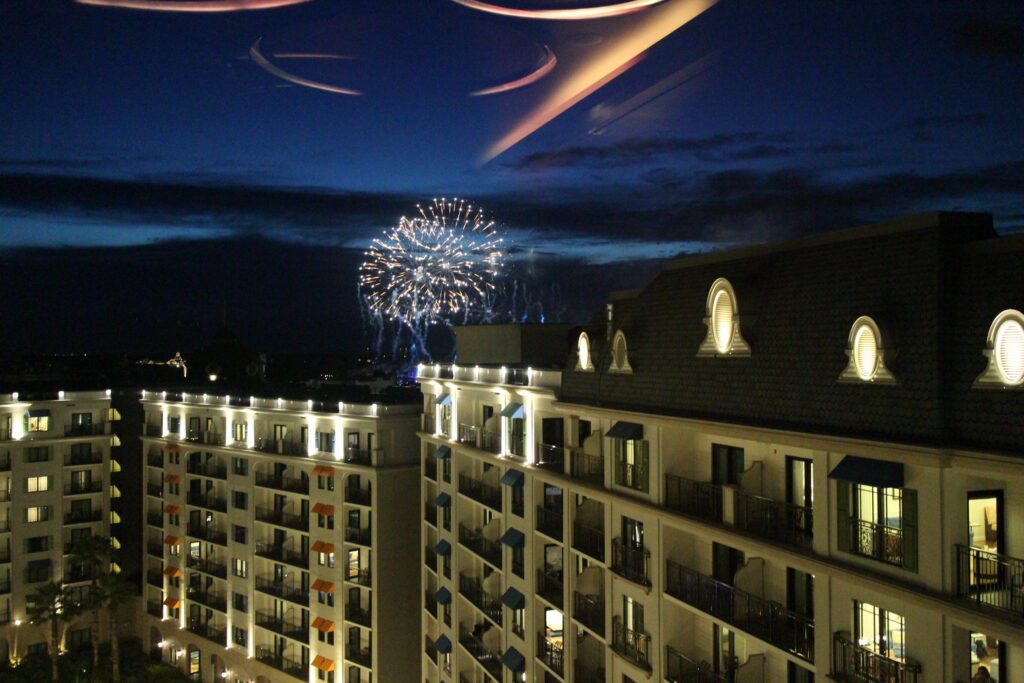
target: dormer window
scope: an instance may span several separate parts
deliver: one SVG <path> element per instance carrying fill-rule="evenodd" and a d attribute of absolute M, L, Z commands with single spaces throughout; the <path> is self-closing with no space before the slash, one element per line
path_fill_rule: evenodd
<path fill-rule="evenodd" d="M 624 331 L 620 330 L 615 333 L 612 344 L 612 354 L 611 365 L 608 371 L 616 373 L 632 373 L 632 368 L 629 362 L 627 345 Z"/>
<path fill-rule="evenodd" d="M 849 360 L 846 368 L 839 377 L 839 381 L 886 383 L 894 383 L 895 378 L 885 365 L 885 350 L 880 329 L 873 319 L 867 316 L 862 316 L 855 321 L 850 332 L 846 351 Z"/>
<path fill-rule="evenodd" d="M 740 329 L 740 320 L 736 296 L 732 286 L 726 279 L 720 278 L 713 283 L 708 296 L 704 323 L 707 327 L 707 334 L 698 351 L 698 356 L 713 356 L 722 357 L 750 355 L 750 347 L 743 338 Z"/>
<path fill-rule="evenodd" d="M 988 366 L 975 382 L 975 386 L 994 388 L 1016 388 L 1024 386 L 1024 315 L 1019 311 L 1010 309 L 1002 312 L 995 318 L 989 330 L 986 346 L 983 353 L 988 359 Z"/>
<path fill-rule="evenodd" d="M 577 361 L 576 370 L 581 371 L 593 371 L 594 367 L 592 361 L 589 337 L 585 331 L 579 335 L 577 346 Z"/>

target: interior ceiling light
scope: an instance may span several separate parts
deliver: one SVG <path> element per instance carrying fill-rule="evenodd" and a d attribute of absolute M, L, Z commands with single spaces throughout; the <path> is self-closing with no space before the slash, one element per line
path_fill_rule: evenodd
<path fill-rule="evenodd" d="M 191 12 L 204 13 L 271 9 L 306 3 L 312 0 L 153 0 L 76 0 L 78 4 L 127 9 L 172 12 Z"/>
<path fill-rule="evenodd" d="M 642 11 L 652 6 L 666 2 L 666 0 L 629 0 L 622 2 L 592 7 L 535 9 L 510 7 L 478 0 L 452 0 L 459 4 L 480 11 L 505 16 L 529 19 L 552 20 L 588 20 L 612 17 Z"/>
<path fill-rule="evenodd" d="M 534 83 L 540 80 L 554 69 L 557 63 L 557 58 L 552 50 L 546 45 L 543 47 L 544 55 L 539 66 L 523 77 L 509 81 L 505 83 L 471 92 L 471 96 L 479 96 L 495 94 L 507 92 L 525 87 Z"/>
<path fill-rule="evenodd" d="M 253 62 L 272 75 L 300 86 L 340 94 L 354 96 L 361 96 L 363 92 L 353 89 L 334 85 L 298 76 L 278 67 L 265 57 L 260 49 L 262 38 L 259 38 L 252 46 L 249 51 L 249 55 Z M 301 59 L 347 59 L 345 55 L 339 55 L 300 53 L 285 53 L 284 58 Z"/>

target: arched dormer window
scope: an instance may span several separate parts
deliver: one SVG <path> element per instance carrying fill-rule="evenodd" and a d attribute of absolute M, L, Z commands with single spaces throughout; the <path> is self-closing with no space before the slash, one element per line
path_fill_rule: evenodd
<path fill-rule="evenodd" d="M 991 324 L 983 353 L 989 361 L 987 367 L 976 380 L 974 386 L 982 388 L 1024 388 L 1024 314 L 1017 310 L 1009 309 L 1001 312 Z"/>
<path fill-rule="evenodd" d="M 850 330 L 846 352 L 849 359 L 847 366 L 839 377 L 840 381 L 890 384 L 895 383 L 895 378 L 886 365 L 886 349 L 880 329 L 872 317 L 862 316 L 855 321 Z"/>
<path fill-rule="evenodd" d="M 698 351 L 698 356 L 731 357 L 750 356 L 751 348 L 741 334 L 740 319 L 735 291 L 729 281 L 720 277 L 712 285 L 707 299 L 704 323 L 707 327 L 707 334 Z"/>
<path fill-rule="evenodd" d="M 586 332 L 582 332 L 578 337 L 577 346 L 577 359 L 576 370 L 581 371 L 593 371 L 594 369 L 591 353 L 590 340 Z"/>
<path fill-rule="evenodd" d="M 627 343 L 624 331 L 620 330 L 615 333 L 612 344 L 612 356 L 609 371 L 616 373 L 632 373 L 632 368 L 629 362 Z"/>

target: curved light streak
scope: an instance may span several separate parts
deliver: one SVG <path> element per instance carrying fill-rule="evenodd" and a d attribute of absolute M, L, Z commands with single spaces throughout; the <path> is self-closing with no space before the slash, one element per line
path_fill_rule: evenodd
<path fill-rule="evenodd" d="M 611 17 L 642 11 L 652 6 L 665 2 L 665 0 L 630 0 L 610 5 L 604 5 L 595 7 L 556 9 L 519 9 L 476 0 L 452 0 L 457 3 L 470 8 L 489 13 L 505 16 L 529 19 L 554 20 L 586 20 Z"/>
<path fill-rule="evenodd" d="M 126 9 L 173 12 L 226 12 L 270 9 L 306 3 L 312 0 L 197 0 L 185 2 L 172 0 L 74 0 L 79 4 Z"/>
<path fill-rule="evenodd" d="M 275 59 L 310 59 L 333 60 L 350 60 L 355 58 L 349 55 L 325 53 L 276 53 L 273 55 Z"/>
<path fill-rule="evenodd" d="M 270 74 L 297 85 L 305 87 L 343 95 L 358 96 L 364 95 L 361 91 L 328 84 L 294 75 L 276 66 L 264 57 L 259 48 L 262 38 L 258 38 L 250 49 L 249 56 L 254 62 Z"/>
<path fill-rule="evenodd" d="M 469 96 L 479 96 L 488 95 L 506 92 L 518 89 L 527 86 L 536 82 L 543 78 L 554 69 L 557 63 L 557 58 L 553 51 L 545 44 L 545 56 L 543 61 L 537 69 L 522 77 L 505 83 L 471 92 Z"/>

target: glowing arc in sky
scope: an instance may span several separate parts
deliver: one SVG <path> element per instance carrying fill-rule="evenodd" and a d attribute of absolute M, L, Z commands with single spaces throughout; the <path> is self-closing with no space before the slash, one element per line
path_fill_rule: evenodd
<path fill-rule="evenodd" d="M 548 20 L 587 20 L 611 17 L 642 11 L 652 6 L 665 2 L 665 0 L 629 0 L 615 4 L 581 8 L 551 9 L 519 9 L 477 0 L 452 0 L 464 6 L 484 12 L 518 18 Z"/>
<path fill-rule="evenodd" d="M 79 4 L 126 9 L 172 12 L 226 12 L 270 9 L 306 3 L 312 0 L 201 0 L 187 1 L 165 0 L 74 0 Z"/>
<path fill-rule="evenodd" d="M 518 89 L 532 84 L 542 79 L 555 68 L 557 62 L 557 58 L 553 51 L 546 45 L 544 46 L 545 54 L 544 59 L 540 66 L 528 74 L 520 78 L 501 84 L 481 89 L 470 93 L 470 96 L 479 96 L 488 95 L 506 92 Z"/>
<path fill-rule="evenodd" d="M 250 47 L 249 56 L 256 64 L 269 73 L 284 80 L 300 86 L 344 95 L 357 96 L 364 95 L 361 91 L 328 84 L 295 75 L 278 67 L 269 61 L 260 51 L 261 37 Z"/>

